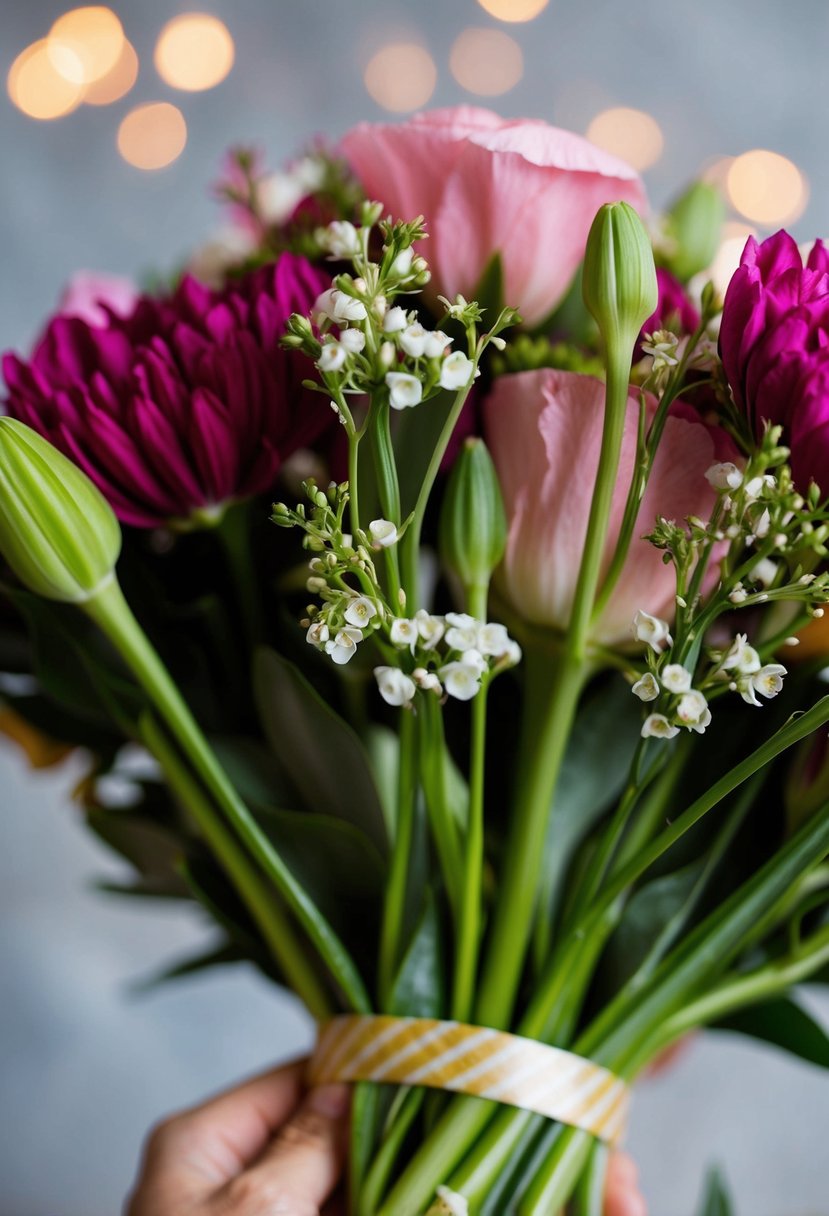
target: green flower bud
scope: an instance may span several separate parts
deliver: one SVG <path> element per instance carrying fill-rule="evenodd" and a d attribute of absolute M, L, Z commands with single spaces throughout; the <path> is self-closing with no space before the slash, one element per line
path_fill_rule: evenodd
<path fill-rule="evenodd" d="M 666 233 L 671 247 L 663 255 L 662 262 L 678 279 L 685 282 L 710 266 L 718 249 L 725 212 L 725 206 L 720 192 L 710 183 L 699 181 L 692 184 L 671 207 L 666 217 Z"/>
<path fill-rule="evenodd" d="M 596 321 L 605 344 L 608 360 L 630 359 L 643 322 L 657 309 L 658 291 L 654 261 L 650 240 L 642 221 L 632 207 L 625 202 L 602 205 L 595 218 L 588 237 L 583 272 L 583 296 L 586 307 Z"/>
<path fill-rule="evenodd" d="M 6 417 L 0 418 L 0 552 L 23 584 L 35 593 L 49 599 L 82 604 L 86 602 L 111 581 L 121 545 L 120 526 L 110 506 L 85 473 L 31 428 L 16 420 Z"/>
<path fill-rule="evenodd" d="M 458 576 L 465 589 L 486 587 L 494 570 L 503 558 L 506 546 L 507 524 L 500 486 L 494 464 L 483 441 L 478 438 L 468 438 L 464 444 L 449 477 L 441 513 L 439 534 L 441 556 L 447 568 Z"/>

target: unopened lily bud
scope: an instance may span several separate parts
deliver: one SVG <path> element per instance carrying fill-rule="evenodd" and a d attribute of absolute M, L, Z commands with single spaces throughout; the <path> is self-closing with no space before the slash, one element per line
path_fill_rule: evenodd
<path fill-rule="evenodd" d="M 84 604 L 112 580 L 121 545 L 121 531 L 113 510 L 85 473 L 36 432 L 21 422 L 4 416 L 0 420 L 0 551 L 21 582 L 34 593 L 52 600 Z"/>
<path fill-rule="evenodd" d="M 596 321 L 605 344 L 609 359 L 626 358 L 631 355 L 643 324 L 657 309 L 658 291 L 654 259 L 650 241 L 643 223 L 633 208 L 626 201 L 604 205 L 597 213 L 588 237 L 583 272 L 583 296 L 586 307 Z"/>
<path fill-rule="evenodd" d="M 465 588 L 487 586 L 494 570 L 502 560 L 506 548 L 507 523 L 500 486 L 494 464 L 484 442 L 479 437 L 466 440 L 449 476 L 440 519 L 440 551 L 445 565 L 458 576 Z"/>
<path fill-rule="evenodd" d="M 666 228 L 671 247 L 663 256 L 664 264 L 684 283 L 710 266 L 718 249 L 725 212 L 723 198 L 715 186 L 703 181 L 696 181 L 673 204 L 666 217 Z"/>

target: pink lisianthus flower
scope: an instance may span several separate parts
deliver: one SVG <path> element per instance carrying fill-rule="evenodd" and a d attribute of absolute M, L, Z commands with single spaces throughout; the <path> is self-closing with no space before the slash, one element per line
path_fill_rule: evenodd
<path fill-rule="evenodd" d="M 720 332 L 720 356 L 736 405 L 745 413 L 759 439 L 766 421 L 784 426 L 783 442 L 791 448 L 791 466 L 796 483 L 804 491 L 812 480 L 829 494 L 829 254 L 821 241 L 816 241 L 804 266 L 799 248 L 791 236 L 783 230 L 760 243 L 750 237 L 726 292 Z"/>
<path fill-rule="evenodd" d="M 134 283 L 128 278 L 101 272 L 79 271 L 71 277 L 60 299 L 59 312 L 64 316 L 77 317 L 96 327 L 106 327 L 111 312 L 123 318 L 132 312 L 139 298 L 139 293 Z"/>
<path fill-rule="evenodd" d="M 160 298 L 142 296 L 128 317 L 110 314 L 102 327 L 76 317 L 53 317 L 29 362 L 7 353 L 2 364 L 8 388 L 5 411 L 36 429 L 84 470 L 104 494 L 123 523 L 143 528 L 168 523 L 180 526 L 219 518 L 228 504 L 272 489 L 283 459 L 337 425 L 323 399 L 302 389 L 305 359 L 279 346 L 290 313 L 307 313 L 328 280 L 302 257 L 285 254 L 275 263 L 258 270 L 217 293 L 186 276 L 173 294 Z"/>
<path fill-rule="evenodd" d="M 431 264 L 434 290 L 451 298 L 460 293 L 472 298 L 494 254 L 502 258 L 504 302 L 518 308 L 527 326 L 539 325 L 562 300 L 584 255 L 587 235 L 596 210 L 604 203 L 623 199 L 642 212 L 646 207 L 644 189 L 636 173 L 628 165 L 576 135 L 534 120 L 504 120 L 486 109 L 464 106 L 419 114 L 400 124 L 361 124 L 345 135 L 340 148 L 369 197 L 379 199 L 396 218 L 424 215 L 430 238 L 422 251 Z"/>
<path fill-rule="evenodd" d="M 509 524 L 507 549 L 500 573 L 501 588 L 513 606 L 527 622 L 564 631 L 570 617 L 597 470 L 604 415 L 604 385 L 593 376 L 548 369 L 498 377 L 484 408 L 485 436 L 499 476 Z M 593 641 L 612 647 L 630 642 L 632 621 L 638 609 L 670 621 L 674 615 L 675 581 L 673 567 L 664 565 L 661 552 L 643 538 L 659 517 L 680 521 L 691 514 L 707 519 L 716 497 L 704 474 L 714 462 L 734 457 L 728 437 L 703 423 L 689 407 L 676 407 L 668 417 L 638 516 L 625 567 L 608 605 L 593 630 Z M 637 438 L 638 396 L 631 392 L 603 565 L 606 572 L 619 534 L 626 497 L 633 472 Z M 649 419 L 656 410 L 656 400 L 648 396 L 646 406 Z"/>

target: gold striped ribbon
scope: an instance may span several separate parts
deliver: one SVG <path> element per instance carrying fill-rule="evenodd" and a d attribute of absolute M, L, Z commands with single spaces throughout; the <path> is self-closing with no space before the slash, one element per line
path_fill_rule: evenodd
<path fill-rule="evenodd" d="M 369 1081 L 411 1086 L 424 1086 L 467 1094 L 522 1108 L 587 1131 L 612 1145 L 618 1142 L 625 1130 L 630 1094 L 626 1083 L 605 1068 L 570 1052 L 510 1033 L 450 1021 L 380 1015 L 342 1015 L 323 1024 L 317 1046 L 309 1066 L 309 1084 Z"/>

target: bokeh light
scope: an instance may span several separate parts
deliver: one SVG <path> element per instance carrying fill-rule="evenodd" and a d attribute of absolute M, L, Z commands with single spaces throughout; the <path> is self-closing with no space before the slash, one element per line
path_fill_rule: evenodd
<path fill-rule="evenodd" d="M 549 0 L 477 0 L 481 7 L 492 16 L 505 22 L 518 23 L 532 20 L 537 16 L 547 7 Z"/>
<path fill-rule="evenodd" d="M 226 25 L 215 16 L 201 13 L 186 13 L 169 21 L 162 29 L 155 48 L 154 61 L 159 74 L 167 84 L 184 91 L 200 91 L 214 87 L 227 77 L 233 65 L 235 54 L 234 41 Z"/>
<path fill-rule="evenodd" d="M 721 244 L 706 276 L 712 280 L 720 296 L 724 295 L 730 280 L 739 265 L 740 259 L 748 237 L 757 234 L 750 226 L 738 221 L 728 221 L 723 226 Z"/>
<path fill-rule="evenodd" d="M 703 164 L 699 174 L 700 179 L 716 187 L 726 198 L 728 193 L 727 181 L 729 172 L 735 158 L 731 156 L 717 156 Z"/>
<path fill-rule="evenodd" d="M 121 54 L 124 42 L 124 33 L 120 20 L 111 9 L 101 6 L 88 6 L 71 10 L 56 20 L 52 26 L 48 38 L 48 54 L 57 72 L 74 84 L 88 85 L 101 79 L 114 68 Z"/>
<path fill-rule="evenodd" d="M 118 130 L 117 145 L 122 157 L 130 164 L 143 170 L 156 170 L 164 167 L 176 160 L 186 145 L 187 129 L 184 117 L 177 107 L 169 103 L 163 102 L 143 105 L 131 110 L 122 121 Z"/>
<path fill-rule="evenodd" d="M 58 118 L 74 110 L 81 102 L 84 90 L 82 84 L 68 79 L 57 71 L 49 53 L 48 39 L 41 39 L 26 47 L 16 58 L 10 68 L 7 79 L 7 89 L 12 102 L 24 113 L 33 118 L 47 120 Z M 81 73 L 81 63 L 77 60 L 77 75 Z"/>
<path fill-rule="evenodd" d="M 103 77 L 86 88 L 83 95 L 83 103 L 97 106 L 101 106 L 117 101 L 128 93 L 137 80 L 139 69 L 139 61 L 136 51 L 129 41 L 125 40 L 118 60 L 111 70 Z"/>
<path fill-rule="evenodd" d="M 754 149 L 736 157 L 728 170 L 727 179 L 727 195 L 733 207 L 750 221 L 765 226 L 773 226 L 794 221 L 802 215 L 808 200 L 808 188 L 804 177 L 795 164 L 786 157 L 768 150 Z"/>
<path fill-rule="evenodd" d="M 521 80 L 524 68 L 522 51 L 517 42 L 506 33 L 495 29 L 470 27 L 461 32 L 451 48 L 450 57 L 450 69 L 457 82 L 466 90 L 479 95 L 494 96 L 507 92 Z"/>
<path fill-rule="evenodd" d="M 646 170 L 658 161 L 664 149 L 664 139 L 660 126 L 651 115 L 643 111 L 626 107 L 616 107 L 604 111 L 595 116 L 589 125 L 586 136 L 592 143 L 622 159 L 639 172 Z"/>
<path fill-rule="evenodd" d="M 437 81 L 437 69 L 429 52 L 422 46 L 416 43 L 394 43 L 384 47 L 371 58 L 364 71 L 364 83 L 369 94 L 378 105 L 393 112 L 403 112 L 419 108 L 427 103 L 433 94 Z"/>

